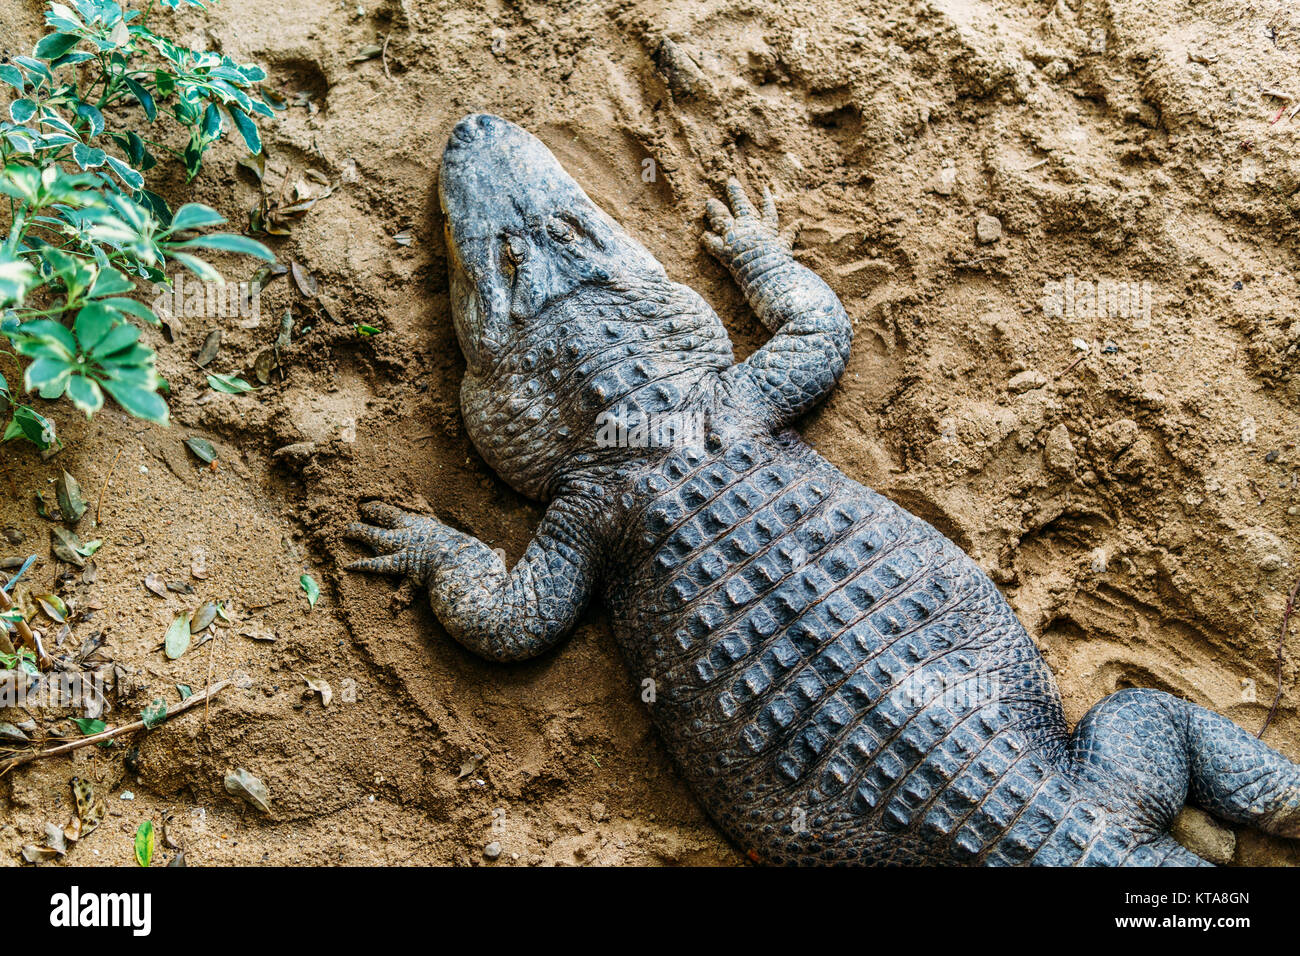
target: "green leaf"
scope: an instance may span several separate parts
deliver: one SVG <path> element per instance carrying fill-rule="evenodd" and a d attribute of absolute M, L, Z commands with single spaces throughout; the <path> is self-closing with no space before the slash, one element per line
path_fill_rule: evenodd
<path fill-rule="evenodd" d="M 20 339 L 14 342 L 21 354 L 28 355 L 40 354 L 57 355 L 71 361 L 76 354 L 77 346 L 72 333 L 60 323 L 47 319 L 39 319 L 22 324 L 17 329 Z"/>
<path fill-rule="evenodd" d="M 101 719 L 81 718 L 72 718 L 73 722 L 77 725 L 83 736 L 90 736 L 104 731 L 107 727 L 106 722 Z"/>
<path fill-rule="evenodd" d="M 202 248 L 253 256 L 269 261 L 275 261 L 275 255 L 263 244 L 245 236 L 226 233 L 215 233 L 201 236 L 169 246 L 170 249 Z"/>
<path fill-rule="evenodd" d="M 144 320 L 155 326 L 160 324 L 160 320 L 149 307 L 133 299 L 122 297 L 110 297 L 99 300 L 105 305 Z"/>
<path fill-rule="evenodd" d="M 164 636 L 164 647 L 166 655 L 169 659 L 176 659 L 183 655 L 191 643 L 190 618 L 188 614 L 182 613 L 175 618 L 169 626 Z"/>
<path fill-rule="evenodd" d="M 52 33 L 42 38 L 35 48 L 34 55 L 37 59 L 55 60 L 67 53 L 80 42 L 80 37 L 70 33 Z"/>
<path fill-rule="evenodd" d="M 244 112 L 230 105 L 229 110 L 235 125 L 250 152 L 254 154 L 260 153 L 262 149 L 262 143 L 259 130 L 254 122 Z"/>
<path fill-rule="evenodd" d="M 139 172 L 115 157 L 105 156 L 104 161 L 122 181 L 126 185 L 133 190 L 140 190 L 144 184 L 144 178 Z"/>
<path fill-rule="evenodd" d="M 123 273 L 111 266 L 106 266 L 101 268 L 88 294 L 91 298 L 99 298 L 105 296 L 115 296 L 134 291 L 135 286 Z"/>
<path fill-rule="evenodd" d="M 199 203 L 187 203 L 179 208 L 172 217 L 171 228 L 172 232 L 202 228 L 226 223 L 225 217 L 210 207 Z"/>
<path fill-rule="evenodd" d="M 135 344 L 139 338 L 140 332 L 135 326 L 124 323 L 115 326 L 97 343 L 89 349 L 90 356 L 102 362 L 109 362 L 117 358 L 119 353 Z M 114 364 L 129 364 L 124 361 L 115 361 Z"/>
<path fill-rule="evenodd" d="M 145 819 L 137 829 L 134 841 L 134 853 L 136 861 L 141 867 L 150 867 L 155 849 L 155 830 L 151 821 Z"/>
<path fill-rule="evenodd" d="M 138 82 L 128 77 L 124 77 L 125 84 L 130 92 L 136 97 L 145 112 L 147 120 L 151 123 L 155 121 L 157 113 L 155 101 L 151 93 Z"/>
<path fill-rule="evenodd" d="M 85 29 L 84 25 L 73 10 L 64 4 L 51 2 L 45 16 L 46 23 L 63 32 L 77 32 Z"/>
<path fill-rule="evenodd" d="M 88 419 L 102 408 L 104 401 L 104 395 L 99 385 L 93 380 L 81 375 L 72 375 L 68 381 L 66 395 L 78 409 L 84 412 Z"/>
<path fill-rule="evenodd" d="M 229 394 L 241 394 L 257 390 L 253 386 L 239 377 L 217 373 L 209 373 L 207 377 L 208 384 L 214 390 Z"/>
<path fill-rule="evenodd" d="M 93 302 L 80 309 L 74 323 L 74 332 L 80 348 L 83 352 L 93 352 L 109 333 L 119 322 L 120 313 L 100 302 Z"/>
<path fill-rule="evenodd" d="M 27 262 L 20 260 L 0 261 L 0 307 L 12 304 L 20 304 L 37 278 L 36 270 Z"/>
<path fill-rule="evenodd" d="M 78 142 L 73 148 L 73 158 L 83 170 L 102 166 L 107 159 L 107 155 L 102 149 L 88 147 Z"/>
<path fill-rule="evenodd" d="M 76 105 L 75 113 L 87 122 L 89 127 L 89 137 L 93 138 L 100 135 L 105 130 L 105 121 L 101 112 L 94 106 L 84 102 Z"/>
<path fill-rule="evenodd" d="M 220 110 L 217 107 L 215 102 L 209 102 L 203 114 L 201 129 L 201 135 L 208 142 L 214 141 L 220 137 L 224 126 Z"/>
<path fill-rule="evenodd" d="M 25 81 L 21 72 L 17 68 L 6 64 L 0 65 L 0 82 L 4 82 L 12 86 L 20 93 L 25 92 Z"/>
<path fill-rule="evenodd" d="M 66 387 L 66 380 L 71 375 L 72 367 L 67 361 L 58 358 L 40 357 L 27 366 L 24 377 L 24 386 L 27 391 L 35 391 L 40 390 L 43 394 L 58 389 L 58 394 L 62 393 L 62 387 Z"/>
<path fill-rule="evenodd" d="M 137 198 L 159 222 L 166 226 L 170 226 L 173 217 L 169 206 L 164 198 L 156 193 L 146 190 L 140 190 L 137 194 Z"/>
<path fill-rule="evenodd" d="M 186 253 L 168 249 L 168 257 L 184 266 L 201 280 L 207 282 L 221 283 L 223 278 L 215 268 L 205 261 Z"/>
<path fill-rule="evenodd" d="M 41 113 L 38 119 L 38 125 L 50 126 L 70 136 L 79 141 L 79 135 L 75 129 L 56 113 L 46 111 Z"/>
<path fill-rule="evenodd" d="M 146 729 L 151 729 L 164 721 L 167 716 L 168 709 L 166 704 L 162 698 L 156 698 L 152 703 L 141 711 L 141 718 L 145 725 Z"/>
<path fill-rule="evenodd" d="M 169 423 L 168 410 L 165 401 L 151 388 L 142 387 L 108 379 L 102 383 L 104 389 L 128 412 L 136 417 L 164 425 Z"/>
<path fill-rule="evenodd" d="M 176 687 L 181 696 L 182 701 L 187 700 L 193 695 L 192 688 L 186 684 L 177 684 Z"/>
<path fill-rule="evenodd" d="M 53 76 L 48 66 L 39 60 L 27 57 L 15 56 L 12 61 L 23 69 L 28 75 L 38 77 L 38 82 L 33 85 L 38 86 L 42 83 L 53 85 Z"/>
<path fill-rule="evenodd" d="M 54 424 L 29 406 L 19 405 L 14 407 L 13 417 L 0 440 L 8 441 L 16 437 L 24 437 L 43 451 L 58 442 Z"/>
<path fill-rule="evenodd" d="M 311 576 L 307 574 L 303 574 L 300 578 L 300 583 L 302 588 L 306 594 L 310 608 L 314 608 L 319 600 L 320 594 L 320 590 L 318 585 Z"/>
<path fill-rule="evenodd" d="M 206 464 L 211 464 L 218 456 L 216 449 L 207 439 L 195 436 L 191 436 L 185 439 L 185 444 L 193 454 Z"/>
<path fill-rule="evenodd" d="M 66 623 L 69 612 L 66 604 L 58 595 L 51 593 L 32 595 L 44 613 L 53 621 L 60 624 Z"/>
<path fill-rule="evenodd" d="M 35 102 L 30 99 L 24 98 L 15 100 L 11 105 L 9 109 L 10 115 L 14 122 L 21 125 L 27 123 L 36 113 L 37 108 Z"/>

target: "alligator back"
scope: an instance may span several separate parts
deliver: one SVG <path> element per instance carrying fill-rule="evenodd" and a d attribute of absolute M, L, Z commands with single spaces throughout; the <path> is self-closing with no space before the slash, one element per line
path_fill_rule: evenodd
<path fill-rule="evenodd" d="M 637 681 L 653 680 L 653 716 L 678 764 L 717 820 L 745 847 L 774 862 L 858 860 L 873 863 L 942 857 L 973 860 L 987 856 L 1034 793 L 1046 787 L 1060 788 L 1061 811 L 1035 827 L 1045 840 L 1066 815 L 1067 787 L 1053 773 L 1052 755 L 1061 753 L 1067 735 L 1058 692 L 1037 650 L 992 582 L 960 549 L 925 522 L 839 472 L 792 434 L 713 437 L 703 448 L 678 450 L 634 478 L 624 500 L 628 533 L 608 596 L 616 632 Z"/>

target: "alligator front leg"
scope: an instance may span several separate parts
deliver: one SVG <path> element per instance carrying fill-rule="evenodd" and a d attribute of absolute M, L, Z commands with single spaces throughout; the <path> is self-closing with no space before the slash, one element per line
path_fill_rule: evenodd
<path fill-rule="evenodd" d="M 352 562 L 347 569 L 409 575 L 427 586 L 432 609 L 448 632 L 465 647 L 484 657 L 504 662 L 528 659 L 546 652 L 570 631 L 594 590 L 600 560 L 597 539 L 590 531 L 591 515 L 581 514 L 575 503 L 559 498 L 551 504 L 538 531 L 519 562 L 509 571 L 500 557 L 479 540 L 446 525 L 432 517 L 416 515 L 379 502 L 367 502 L 360 507 L 369 524 L 356 522 L 347 527 L 345 536 L 368 544 L 381 554 Z"/>
<path fill-rule="evenodd" d="M 706 208 L 711 231 L 703 234 L 705 246 L 730 270 L 757 316 L 775 336 L 763 347 L 724 374 L 729 383 L 744 396 L 757 396 L 772 428 L 783 427 L 815 405 L 830 391 L 845 368 L 852 339 L 852 324 L 834 292 L 818 276 L 794 260 L 789 242 L 779 234 L 776 208 L 770 192 L 765 188 L 762 214 L 755 210 L 738 181 L 731 179 L 727 185 L 731 209 L 710 198 Z"/>

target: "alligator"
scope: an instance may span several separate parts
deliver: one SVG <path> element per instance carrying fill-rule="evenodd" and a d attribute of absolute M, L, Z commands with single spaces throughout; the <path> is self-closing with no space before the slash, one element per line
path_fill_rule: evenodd
<path fill-rule="evenodd" d="M 934 527 L 850 478 L 806 445 L 790 427 L 834 387 L 848 360 L 853 324 L 829 285 L 796 261 L 768 190 L 757 208 L 734 177 L 726 186 L 729 204 L 708 200 L 703 244 L 726 266 L 771 338 L 739 363 L 721 320 L 696 292 L 671 280 L 655 257 L 591 201 L 539 139 L 506 119 L 475 113 L 453 127 L 439 173 L 454 326 L 466 363 L 460 398 L 466 431 L 488 465 L 518 492 L 548 504 L 535 535 L 513 568 L 485 543 L 436 519 L 370 500 L 345 534 L 376 551 L 349 569 L 406 575 L 427 587 L 432 610 L 450 635 L 476 654 L 504 663 L 532 658 L 557 646 L 598 591 L 642 699 L 677 768 L 711 818 L 749 857 L 773 864 L 1199 865 L 1206 862 L 1176 842 L 1168 830 L 1185 803 L 1271 834 L 1300 837 L 1300 767 L 1222 716 L 1158 689 L 1123 689 L 1103 699 L 1070 732 L 1052 673 L 999 590 L 973 560 Z"/>

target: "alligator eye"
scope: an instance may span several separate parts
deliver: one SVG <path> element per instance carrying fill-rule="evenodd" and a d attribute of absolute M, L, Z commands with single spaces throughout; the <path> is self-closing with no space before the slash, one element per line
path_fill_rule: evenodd
<path fill-rule="evenodd" d="M 572 225 L 556 217 L 552 217 L 547 224 L 547 230 L 551 237 L 559 242 L 566 243 L 572 242 L 576 237 L 576 233 Z"/>
<path fill-rule="evenodd" d="M 525 260 L 527 253 L 527 245 L 521 237 L 513 235 L 507 235 L 504 240 L 503 251 L 505 259 L 512 265 L 517 265 Z"/>

